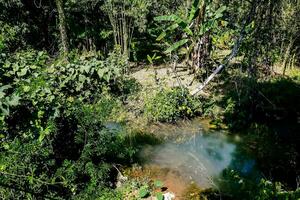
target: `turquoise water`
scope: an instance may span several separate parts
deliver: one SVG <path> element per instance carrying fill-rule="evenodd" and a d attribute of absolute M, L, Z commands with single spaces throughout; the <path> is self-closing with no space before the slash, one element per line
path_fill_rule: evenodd
<path fill-rule="evenodd" d="M 239 146 L 242 138 L 230 136 L 224 131 L 219 131 L 205 130 L 199 122 L 193 122 L 192 124 L 188 124 L 180 127 L 175 130 L 168 127 L 158 129 L 164 134 L 167 134 L 168 130 L 176 132 L 175 137 L 184 136 L 183 139 L 174 138 L 161 145 L 149 146 L 145 147 L 140 157 L 145 160 L 145 165 L 153 165 L 169 169 L 175 172 L 180 176 L 184 178 L 188 181 L 194 182 L 202 188 L 218 187 L 218 184 L 223 177 L 225 171 L 233 170 L 243 176 L 255 181 L 260 179 L 260 173 L 257 169 L 255 160 L 245 153 L 244 147 Z M 194 128 L 190 129 L 192 125 Z"/>

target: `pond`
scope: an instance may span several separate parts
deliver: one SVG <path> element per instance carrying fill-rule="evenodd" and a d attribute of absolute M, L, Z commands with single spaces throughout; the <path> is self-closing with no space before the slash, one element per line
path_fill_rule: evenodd
<path fill-rule="evenodd" d="M 182 122 L 175 125 L 160 125 L 151 128 L 154 133 L 158 135 L 163 135 L 167 138 L 163 144 L 157 145 L 148 145 L 144 147 L 140 157 L 143 162 L 143 167 L 152 173 L 153 177 L 157 179 L 162 179 L 168 187 L 175 192 L 182 193 L 188 185 L 195 184 L 202 189 L 211 188 L 219 189 L 223 180 L 225 171 L 232 170 L 245 177 L 255 181 L 259 181 L 262 175 L 257 168 L 256 162 L 252 155 L 247 154 L 247 147 L 241 146 L 243 138 L 236 135 L 231 135 L 222 130 L 210 130 L 207 122 L 198 119 L 188 122 Z"/>

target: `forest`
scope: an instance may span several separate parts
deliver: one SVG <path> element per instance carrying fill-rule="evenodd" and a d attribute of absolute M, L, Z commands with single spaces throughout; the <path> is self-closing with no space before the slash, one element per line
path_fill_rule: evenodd
<path fill-rule="evenodd" d="M 121 200 L 300 200 L 300 0 L 47 0 L 0 0 L 0 199 L 64 199 Z"/>

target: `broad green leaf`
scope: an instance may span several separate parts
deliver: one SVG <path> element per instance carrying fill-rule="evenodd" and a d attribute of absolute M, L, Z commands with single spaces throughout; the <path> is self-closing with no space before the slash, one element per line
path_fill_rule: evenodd
<path fill-rule="evenodd" d="M 188 35 L 193 36 L 193 33 L 191 29 L 187 26 L 187 27 L 184 28 L 184 30 Z"/>
<path fill-rule="evenodd" d="M 175 43 L 166 50 L 165 53 L 170 53 L 187 43 L 189 40 L 187 39 L 183 39 Z"/>
<path fill-rule="evenodd" d="M 157 200 L 163 200 L 164 198 L 163 194 L 161 192 L 157 192 L 159 193 L 156 193 L 156 196 Z"/>
<path fill-rule="evenodd" d="M 148 55 L 147 54 L 147 59 L 150 64 L 153 64 L 152 58 Z"/>
<path fill-rule="evenodd" d="M 10 85 L 5 85 L 0 87 L 0 91 L 4 91 L 4 90 L 12 88 Z"/>
<path fill-rule="evenodd" d="M 1 91 L 0 92 L 0 99 L 1 99 L 5 97 L 5 93 Z"/>
<path fill-rule="evenodd" d="M 177 24 L 174 24 L 168 27 L 167 29 L 168 31 L 172 31 L 179 27 L 179 24 L 175 23 Z"/>
<path fill-rule="evenodd" d="M 30 86 L 23 86 L 23 91 L 25 92 L 29 92 L 30 90 Z"/>
<path fill-rule="evenodd" d="M 158 21 L 164 21 L 175 22 L 178 24 L 176 25 L 174 25 L 170 26 L 169 29 L 170 30 L 174 30 L 175 27 L 178 28 L 176 27 L 177 25 L 180 26 L 183 29 L 188 26 L 188 24 L 185 20 L 180 17 L 176 15 L 169 15 L 167 16 L 161 16 L 154 18 Z"/>
<path fill-rule="evenodd" d="M 1 163 L 0 166 L 0 171 L 4 171 L 6 169 L 6 165 L 3 163 Z M 0 138 L 1 138 L 1 137 L 0 136 Z"/>
<path fill-rule="evenodd" d="M 51 129 L 49 126 L 44 130 L 40 131 L 40 135 L 39 136 L 38 141 L 41 142 L 43 141 L 45 137 L 51 133 Z"/>
<path fill-rule="evenodd" d="M 106 76 L 103 77 L 108 83 L 111 79 L 111 75 L 112 75 L 111 71 L 108 71 L 106 75 Z"/>
<path fill-rule="evenodd" d="M 173 14 L 171 15 L 166 15 L 155 17 L 154 20 L 159 21 L 167 21 L 171 22 L 174 21 L 172 22 L 184 21 L 178 16 Z"/>
<path fill-rule="evenodd" d="M 84 83 L 86 80 L 86 76 L 80 74 L 79 77 L 79 82 Z"/>
<path fill-rule="evenodd" d="M 38 54 L 39 58 L 40 57 L 45 54 L 44 53 L 43 51 L 39 51 Z"/>
<path fill-rule="evenodd" d="M 15 106 L 19 105 L 19 102 L 21 98 L 17 95 L 15 94 L 13 94 L 8 100 L 7 98 L 8 102 L 7 102 L 9 106 Z"/>
<path fill-rule="evenodd" d="M 189 23 L 193 22 L 191 21 L 193 20 L 198 16 L 200 7 L 200 0 L 194 0 L 191 10 L 189 14 Z"/>
<path fill-rule="evenodd" d="M 139 190 L 139 196 L 140 198 L 144 198 L 148 196 L 150 193 L 148 187 L 145 186 L 143 187 Z"/>
<path fill-rule="evenodd" d="M 4 116 L 8 116 L 10 111 L 9 110 L 8 106 L 7 108 L 4 108 L 0 103 L 0 109 L 1 111 Z"/>
<path fill-rule="evenodd" d="M 35 65 L 30 65 L 30 69 L 37 69 L 37 66 Z"/>
<path fill-rule="evenodd" d="M 22 68 L 20 72 L 17 72 L 17 75 L 20 76 L 25 76 L 27 73 L 28 69 L 27 68 L 23 68 L 23 70 Z"/>
<path fill-rule="evenodd" d="M 160 188 L 163 187 L 163 182 L 159 180 L 155 180 L 157 181 L 154 181 L 154 185 L 156 188 Z"/>
<path fill-rule="evenodd" d="M 159 41 L 163 39 L 164 38 L 166 38 L 164 37 L 168 34 L 164 31 L 157 37 L 156 41 Z"/>
<path fill-rule="evenodd" d="M 217 19 L 223 17 L 223 12 L 228 8 L 225 6 L 221 6 L 215 13 L 215 17 L 213 18 Z"/>
<path fill-rule="evenodd" d="M 80 69 L 82 73 L 84 70 L 84 72 L 89 73 L 90 71 L 91 66 L 86 64 L 87 65 L 82 65 Z"/>
<path fill-rule="evenodd" d="M 97 73 L 99 76 L 99 78 L 103 78 L 104 74 L 106 73 L 106 69 L 105 68 L 102 68 L 98 69 Z"/>
<path fill-rule="evenodd" d="M 162 56 L 157 56 L 153 59 L 156 60 L 158 60 L 162 58 Z"/>

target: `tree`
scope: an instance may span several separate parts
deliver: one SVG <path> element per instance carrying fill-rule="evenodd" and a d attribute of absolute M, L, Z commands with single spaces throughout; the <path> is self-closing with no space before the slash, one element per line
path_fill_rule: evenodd
<path fill-rule="evenodd" d="M 299 38 L 300 34 L 300 1 L 298 0 L 289 0 L 285 1 L 282 1 L 282 7 L 280 16 L 280 20 L 279 24 L 283 32 L 282 45 L 285 50 L 281 50 L 286 52 L 283 55 L 282 61 L 283 71 L 283 75 L 285 75 L 289 60 L 292 60 L 292 52 L 297 50 L 297 48 L 295 45 L 296 40 Z M 295 56 L 296 52 L 294 52 Z"/>
<path fill-rule="evenodd" d="M 158 21 L 164 21 L 172 24 L 164 31 L 161 34 L 157 39 L 159 41 L 173 34 L 175 30 L 179 30 L 182 34 L 179 40 L 174 42 L 173 44 L 169 46 L 165 53 L 169 54 L 178 51 L 184 52 L 187 61 L 191 61 L 191 65 L 196 75 L 198 74 L 201 67 L 204 67 L 209 58 L 210 52 L 210 43 L 211 45 L 210 36 L 211 32 L 218 27 L 218 22 L 222 17 L 226 7 L 222 6 L 217 9 L 214 9 L 211 4 L 208 4 L 209 2 L 205 0 L 194 0 L 189 11 L 185 16 L 181 16 L 173 14 L 158 17 L 154 18 Z"/>
<path fill-rule="evenodd" d="M 63 6 L 63 0 L 55 0 L 56 5 L 57 7 L 59 22 L 59 27 L 61 43 L 61 48 L 62 48 L 61 52 L 64 56 L 65 55 L 68 53 L 68 41 L 66 25 L 65 14 Z"/>
<path fill-rule="evenodd" d="M 147 23 L 146 17 L 150 3 L 148 0 L 107 0 L 104 4 L 102 8 L 109 18 L 113 30 L 114 44 L 121 47 L 121 52 L 129 58 L 130 56 L 130 52 L 131 44 L 134 32 L 137 27 L 140 32 L 146 30 L 146 21 Z"/>

